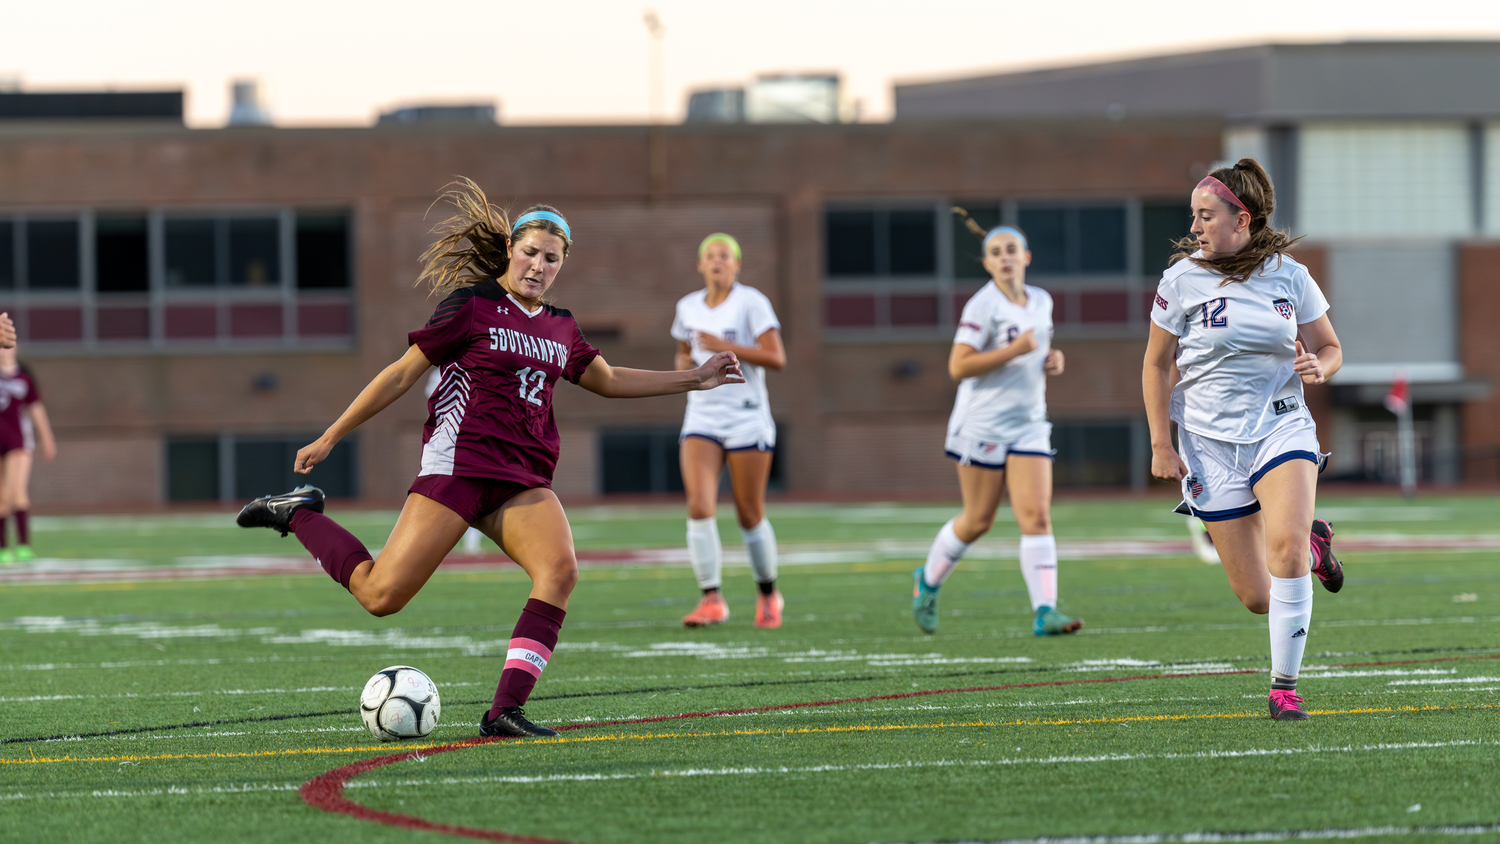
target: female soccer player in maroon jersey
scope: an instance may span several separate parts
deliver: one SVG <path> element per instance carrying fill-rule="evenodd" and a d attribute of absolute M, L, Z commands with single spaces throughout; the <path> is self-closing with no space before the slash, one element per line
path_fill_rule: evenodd
<path fill-rule="evenodd" d="M 323 492 L 309 487 L 252 501 L 237 518 L 244 527 L 263 526 L 294 533 L 320 564 L 371 613 L 380 617 L 399 611 L 416 594 L 471 524 L 486 534 L 529 574 L 534 585 L 514 631 L 492 708 L 480 718 L 480 733 L 487 736 L 543 736 L 556 734 L 527 720 L 521 708 L 551 656 L 578 573 L 571 532 L 565 513 L 550 486 L 560 446 L 552 409 L 553 386 L 560 376 L 606 398 L 635 397 L 680 393 L 744 381 L 733 352 L 721 352 L 691 371 L 658 372 L 611 367 L 586 340 L 569 311 L 546 304 L 545 298 L 572 245 L 570 227 L 554 208 L 534 205 L 511 224 L 472 181 L 464 179 L 444 195 L 460 212 L 437 228 L 443 236 L 423 255 L 426 264 L 420 279 L 446 295 L 424 328 L 410 333 L 407 353 L 377 376 L 321 438 L 297 452 L 295 471 L 306 475 L 344 436 L 404 394 L 432 365 L 440 368 L 442 382 L 430 398 L 420 470 L 391 535 L 377 560 L 356 538 L 323 514 Z"/>
<path fill-rule="evenodd" d="M 39 445 L 42 459 L 50 462 L 56 455 L 55 439 L 34 378 L 29 370 L 17 360 L 15 347 L 0 348 L 0 563 L 25 562 L 35 558 L 29 544 L 29 483 L 34 453 Z M 5 520 L 12 517 L 16 524 L 17 547 L 13 550 L 7 547 Z"/>

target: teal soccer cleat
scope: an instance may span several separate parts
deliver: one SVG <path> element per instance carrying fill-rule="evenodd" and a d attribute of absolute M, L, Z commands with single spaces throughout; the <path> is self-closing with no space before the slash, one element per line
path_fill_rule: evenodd
<path fill-rule="evenodd" d="M 1033 632 L 1036 636 L 1070 634 L 1080 630 L 1084 625 L 1083 620 L 1066 615 L 1051 607 L 1043 606 L 1037 609 L 1034 620 Z"/>
<path fill-rule="evenodd" d="M 937 603 L 938 587 L 931 587 L 926 584 L 923 575 L 926 566 L 916 568 L 914 575 L 912 607 L 914 619 L 921 630 L 926 633 L 931 634 L 935 632 L 938 620 Z"/>

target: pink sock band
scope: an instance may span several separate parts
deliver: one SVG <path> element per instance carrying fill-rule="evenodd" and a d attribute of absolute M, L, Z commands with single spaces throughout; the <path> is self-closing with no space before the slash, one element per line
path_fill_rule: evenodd
<path fill-rule="evenodd" d="M 562 609 L 537 599 L 529 599 L 515 626 L 489 717 L 494 718 L 501 708 L 524 705 L 556 647 L 559 630 L 567 613 Z"/>

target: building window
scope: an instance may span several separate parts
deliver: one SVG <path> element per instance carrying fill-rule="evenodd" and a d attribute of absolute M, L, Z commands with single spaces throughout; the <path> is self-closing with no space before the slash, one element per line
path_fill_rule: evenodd
<path fill-rule="evenodd" d="M 680 493 L 684 491 L 679 460 L 678 428 L 662 429 L 601 431 L 600 438 L 601 493 L 606 494 L 651 493 Z"/>
<path fill-rule="evenodd" d="M 1033 257 L 1027 276 L 1097 274 L 1122 274 L 1126 272 L 1126 211 L 1123 205 L 1097 206 L 1023 206 L 1018 211 L 1018 226 L 1025 232 Z"/>
<path fill-rule="evenodd" d="M 26 222 L 26 275 L 28 287 L 35 290 L 76 290 L 79 286 L 79 226 L 77 220 L 53 220 L 33 219 Z"/>
<path fill-rule="evenodd" d="M 143 214 L 135 215 L 102 215 L 96 219 L 94 229 L 95 235 L 96 289 L 101 293 L 146 293 L 150 288 L 149 242 L 147 217 Z"/>
<path fill-rule="evenodd" d="M 1131 486 L 1134 480 L 1132 466 L 1132 441 L 1135 426 L 1128 422 L 1058 422 L 1053 425 L 1052 443 L 1056 451 L 1054 459 L 1054 482 L 1058 487 Z"/>
<path fill-rule="evenodd" d="M 830 209 L 825 215 L 827 270 L 828 277 L 915 276 L 931 275 L 937 271 L 936 212 L 931 208 L 880 208 L 864 210 Z"/>
<path fill-rule="evenodd" d="M 1180 203 L 1157 203 L 1147 202 L 1142 206 L 1141 240 L 1142 272 L 1149 277 L 1158 276 L 1168 268 L 1170 256 L 1176 252 L 1175 242 L 1189 235 L 1192 223 L 1190 206 Z"/>
<path fill-rule="evenodd" d="M 17 259 L 16 238 L 19 230 L 10 220 L 0 217 L 0 290 L 13 290 L 16 285 L 16 280 L 18 273 L 16 263 Z"/>
<path fill-rule="evenodd" d="M 38 351 L 130 345 L 197 352 L 207 348 L 342 346 L 349 342 L 354 328 L 349 213 L 335 210 L 299 212 L 289 209 L 255 212 L 183 211 L 174 209 L 137 212 L 79 212 L 67 217 L 0 213 L 0 308 L 14 314 L 21 337 Z"/>
<path fill-rule="evenodd" d="M 329 497 L 352 497 L 358 494 L 356 467 L 357 448 L 352 438 L 343 439 L 309 475 L 297 475 L 291 470 L 297 450 L 316 439 L 317 433 L 297 434 L 250 435 L 226 433 L 206 436 L 169 436 L 166 442 L 167 501 L 237 501 L 286 491 L 304 483 L 319 486 Z"/>
<path fill-rule="evenodd" d="M 1019 227 L 1026 233 L 1032 256 L 1027 280 L 1050 291 L 1055 301 L 1054 323 L 1064 331 L 1137 331 L 1149 312 L 1149 296 L 1171 250 L 1167 240 L 1187 233 L 1187 209 L 1180 203 L 1152 203 L 1134 199 L 1068 203 L 963 198 L 951 200 L 857 208 L 840 202 L 825 209 L 825 253 L 824 324 L 833 338 L 862 342 L 876 336 L 908 336 L 916 340 L 952 334 L 965 304 L 988 279 L 981 254 L 983 242 L 950 209 L 960 205 L 983 231 L 1005 222 Z"/>
<path fill-rule="evenodd" d="M 348 216 L 344 214 L 310 214 L 298 213 L 296 220 L 297 284 L 299 289 L 341 289 L 349 287 L 350 279 L 349 259 L 350 251 L 350 234 Z"/>

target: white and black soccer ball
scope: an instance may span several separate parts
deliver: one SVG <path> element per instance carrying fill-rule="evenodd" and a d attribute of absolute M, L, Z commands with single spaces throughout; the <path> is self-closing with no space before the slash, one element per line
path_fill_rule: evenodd
<path fill-rule="evenodd" d="M 392 666 L 377 673 L 367 682 L 360 696 L 360 711 L 364 724 L 373 736 L 382 741 L 392 741 L 424 737 L 431 733 L 439 720 L 441 705 L 437 687 L 424 672 L 409 666 Z"/>

